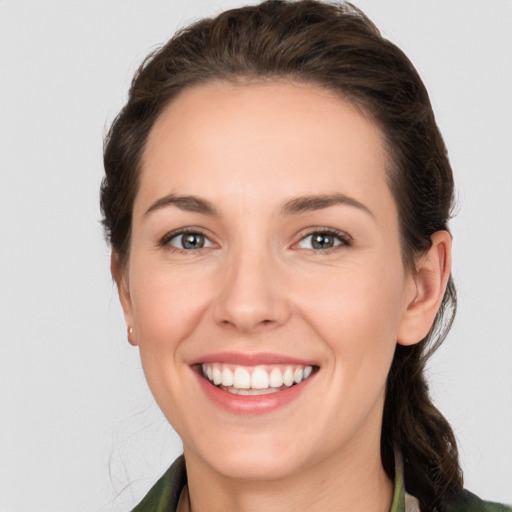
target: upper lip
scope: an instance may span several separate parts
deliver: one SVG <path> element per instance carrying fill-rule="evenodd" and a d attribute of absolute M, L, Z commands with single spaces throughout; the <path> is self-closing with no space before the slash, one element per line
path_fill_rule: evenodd
<path fill-rule="evenodd" d="M 302 359 L 280 354 L 263 352 L 259 353 L 222 352 L 221 352 L 217 352 L 199 357 L 191 361 L 190 365 L 195 365 L 203 363 L 225 363 L 243 366 L 256 366 L 261 365 L 284 364 L 310 366 L 319 366 L 314 361 Z"/>

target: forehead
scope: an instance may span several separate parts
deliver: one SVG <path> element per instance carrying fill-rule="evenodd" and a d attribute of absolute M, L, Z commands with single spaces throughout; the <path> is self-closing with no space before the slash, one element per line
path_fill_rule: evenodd
<path fill-rule="evenodd" d="M 142 162 L 142 173 L 136 207 L 169 193 L 204 195 L 216 203 L 234 196 L 257 202 L 258 198 L 281 198 L 308 193 L 324 193 L 340 192 L 378 203 L 383 192 L 389 194 L 385 172 L 387 163 L 381 130 L 372 120 L 354 105 L 329 91 L 314 85 L 288 82 L 262 82 L 238 84 L 215 82 L 188 88 L 169 104 L 160 116 L 150 132 Z"/>

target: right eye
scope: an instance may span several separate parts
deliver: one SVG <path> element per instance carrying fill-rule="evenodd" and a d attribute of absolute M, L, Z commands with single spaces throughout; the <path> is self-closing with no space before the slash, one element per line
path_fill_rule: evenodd
<path fill-rule="evenodd" d="M 194 231 L 181 231 L 183 232 L 173 233 L 168 235 L 160 242 L 165 246 L 170 246 L 179 250 L 187 251 L 191 251 L 213 246 L 214 245 L 203 233 Z"/>

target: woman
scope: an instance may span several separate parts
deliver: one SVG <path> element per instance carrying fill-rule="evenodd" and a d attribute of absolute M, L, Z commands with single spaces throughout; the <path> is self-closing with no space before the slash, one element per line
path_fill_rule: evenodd
<path fill-rule="evenodd" d="M 134 510 L 367 510 L 511 510 L 503 506 L 484 502 L 463 489 L 455 439 L 449 424 L 431 403 L 423 375 L 424 362 L 445 336 L 455 312 L 455 291 L 451 278 L 451 237 L 447 227 L 453 196 L 453 177 L 424 86 L 405 54 L 385 39 L 362 13 L 349 5 L 332 6 L 313 1 L 273 2 L 226 12 L 185 29 L 146 61 L 133 81 L 128 102 L 111 127 L 106 143 L 102 207 L 112 248 L 112 272 L 118 286 L 130 342 L 139 346 L 146 379 L 158 404 L 183 441 L 184 453 Z"/>

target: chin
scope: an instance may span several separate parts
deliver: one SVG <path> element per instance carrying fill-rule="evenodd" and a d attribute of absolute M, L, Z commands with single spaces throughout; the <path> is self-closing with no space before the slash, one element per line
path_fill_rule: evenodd
<path fill-rule="evenodd" d="M 290 435 L 286 436 L 289 442 L 278 438 L 269 439 L 270 436 L 259 435 L 241 439 L 228 438 L 222 443 L 219 438 L 209 443 L 199 455 L 203 461 L 207 465 L 217 473 L 229 478 L 243 480 L 275 480 L 284 479 L 296 473 L 306 462 L 306 455 L 308 451 L 302 442 L 298 443 L 295 437 Z M 185 446 L 185 456 L 187 457 L 187 450 Z"/>
<path fill-rule="evenodd" d="M 302 464 L 293 456 L 269 450 L 264 453 L 260 450 L 257 454 L 253 451 L 240 454 L 238 452 L 229 454 L 228 456 L 217 458 L 211 461 L 216 471 L 226 477 L 234 479 L 245 480 L 262 481 L 286 479 L 294 474 Z"/>

